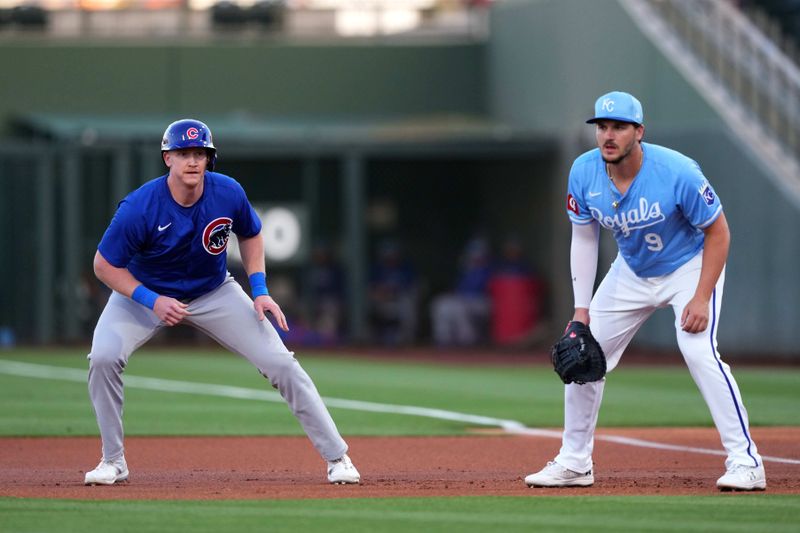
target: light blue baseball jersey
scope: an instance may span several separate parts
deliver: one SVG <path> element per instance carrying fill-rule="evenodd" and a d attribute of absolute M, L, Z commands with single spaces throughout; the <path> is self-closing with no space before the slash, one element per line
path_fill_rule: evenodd
<path fill-rule="evenodd" d="M 643 161 L 640 171 L 623 196 L 609 178 L 599 148 L 586 152 L 576 159 L 570 172 L 566 207 L 569 218 L 575 224 L 587 224 L 594 220 L 612 231 L 622 256 L 630 268 L 640 277 L 654 277 L 671 273 L 697 254 L 703 248 L 704 236 L 702 230 L 711 225 L 722 213 L 721 202 L 696 162 L 680 153 L 658 145 L 642 143 Z"/>
<path fill-rule="evenodd" d="M 167 174 L 146 183 L 122 200 L 98 247 L 99 252 L 113 266 L 127 269 L 148 288 L 160 294 L 180 299 L 196 298 L 218 287 L 227 278 L 226 252 L 230 231 L 245 238 L 257 235 L 261 230 L 261 222 L 249 202 L 241 185 L 229 176 L 206 171 L 203 195 L 193 206 L 183 207 L 172 198 L 167 185 Z"/>

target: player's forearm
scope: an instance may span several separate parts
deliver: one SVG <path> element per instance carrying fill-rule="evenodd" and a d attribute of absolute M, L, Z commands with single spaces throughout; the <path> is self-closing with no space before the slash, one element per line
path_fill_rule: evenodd
<path fill-rule="evenodd" d="M 113 290 L 128 297 L 130 297 L 138 285 L 142 284 L 126 269 L 113 266 L 98 251 L 95 256 L 93 266 L 96 277 L 107 286 Z"/>
<path fill-rule="evenodd" d="M 727 260 L 730 242 L 730 232 L 723 213 L 710 227 L 705 230 L 705 238 L 701 273 L 695 295 L 709 300 Z"/>
<path fill-rule="evenodd" d="M 599 227 L 595 222 L 584 225 L 573 224 L 570 258 L 571 273 L 574 297 L 574 305 L 576 309 L 589 309 L 596 274 L 599 249 Z"/>
<path fill-rule="evenodd" d="M 260 234 L 247 238 L 238 237 L 239 247 L 243 265 L 245 270 L 248 275 L 258 272 L 265 272 L 265 258 L 263 241 Z"/>
<path fill-rule="evenodd" d="M 249 238 L 239 238 L 239 244 L 243 265 L 248 276 L 252 295 L 259 313 L 259 321 L 264 319 L 263 310 L 271 311 L 276 317 L 281 328 L 288 331 L 288 327 L 280 309 L 272 300 L 269 296 L 265 272 L 265 258 L 263 241 L 260 234 Z M 265 305 L 264 301 L 260 302 L 259 297 L 267 297 L 273 307 L 261 307 Z"/>

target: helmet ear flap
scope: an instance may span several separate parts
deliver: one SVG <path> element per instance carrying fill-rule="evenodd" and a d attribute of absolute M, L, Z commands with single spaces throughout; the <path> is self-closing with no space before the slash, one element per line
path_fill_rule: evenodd
<path fill-rule="evenodd" d="M 217 158 L 216 149 L 207 149 L 208 159 L 207 170 L 210 171 L 214 171 L 215 166 Z"/>

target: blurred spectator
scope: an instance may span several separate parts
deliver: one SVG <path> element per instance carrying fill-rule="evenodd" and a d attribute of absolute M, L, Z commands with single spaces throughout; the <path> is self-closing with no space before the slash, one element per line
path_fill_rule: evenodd
<path fill-rule="evenodd" d="M 373 335 L 376 341 L 386 345 L 401 345 L 413 343 L 416 339 L 417 321 L 418 282 L 416 270 L 404 255 L 399 244 L 393 241 L 385 241 L 379 245 L 377 262 L 373 266 L 370 278 L 369 295 L 369 317 Z"/>
<path fill-rule="evenodd" d="M 491 334 L 493 342 L 502 345 L 520 343 L 530 339 L 540 321 L 542 303 L 543 285 L 525 256 L 523 244 L 516 236 L 509 236 L 503 243 L 501 257 L 496 264 L 489 282 L 489 292 L 492 304 Z"/>
<path fill-rule="evenodd" d="M 468 243 L 461 259 L 461 267 L 455 290 L 439 296 L 432 301 L 431 312 L 434 341 L 438 346 L 470 346 L 484 340 L 491 306 L 487 291 L 487 287 L 492 270 L 490 253 L 488 244 L 483 238 L 476 238 Z"/>
<path fill-rule="evenodd" d="M 285 17 L 285 12 L 287 8 L 285 0 L 257 0 L 249 9 L 249 18 L 265 29 L 276 29 L 281 26 Z"/>
<path fill-rule="evenodd" d="M 535 271 L 526 257 L 522 241 L 516 236 L 512 235 L 505 238 L 503 242 L 500 257 L 495 264 L 493 270 L 493 276 L 499 276 L 506 275 L 511 276 L 532 277 Z"/>
<path fill-rule="evenodd" d="M 326 243 L 319 243 L 314 246 L 311 256 L 311 265 L 309 273 L 309 285 L 311 304 L 309 320 L 311 329 L 318 334 L 318 341 L 322 344 L 336 344 L 340 342 L 343 331 L 343 302 L 345 291 L 345 284 L 344 273 L 335 256 L 332 247 Z"/>
<path fill-rule="evenodd" d="M 215 27 L 227 29 L 240 29 L 247 21 L 247 12 L 238 3 L 227 0 L 223 0 L 214 4 L 210 9 L 212 21 Z"/>
<path fill-rule="evenodd" d="M 28 4 L 16 5 L 11 9 L 10 20 L 16 24 L 19 28 L 26 29 L 42 29 L 47 25 L 48 19 L 48 15 L 47 11 L 38 5 Z"/>

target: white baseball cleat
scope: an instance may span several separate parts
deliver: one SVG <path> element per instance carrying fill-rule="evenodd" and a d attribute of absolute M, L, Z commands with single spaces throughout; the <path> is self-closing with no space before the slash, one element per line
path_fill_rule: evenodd
<path fill-rule="evenodd" d="M 593 485 L 594 481 L 593 475 L 591 470 L 585 473 L 575 472 L 564 467 L 554 461 L 549 461 L 545 468 L 536 473 L 526 476 L 525 483 L 530 487 L 585 487 Z"/>
<path fill-rule="evenodd" d="M 743 491 L 766 490 L 766 480 L 765 471 L 763 465 L 755 467 L 744 465 L 732 465 L 724 475 L 717 480 L 716 485 L 722 491 L 730 491 L 734 490 Z"/>
<path fill-rule="evenodd" d="M 345 454 L 339 459 L 332 461 L 328 461 L 328 466 L 327 473 L 329 482 L 333 484 L 358 484 L 360 481 L 360 475 L 355 467 L 349 457 Z"/>
<path fill-rule="evenodd" d="M 121 457 L 113 461 L 108 462 L 102 459 L 96 468 L 85 475 L 85 485 L 112 485 L 117 482 L 128 480 L 129 473 L 124 456 Z"/>

